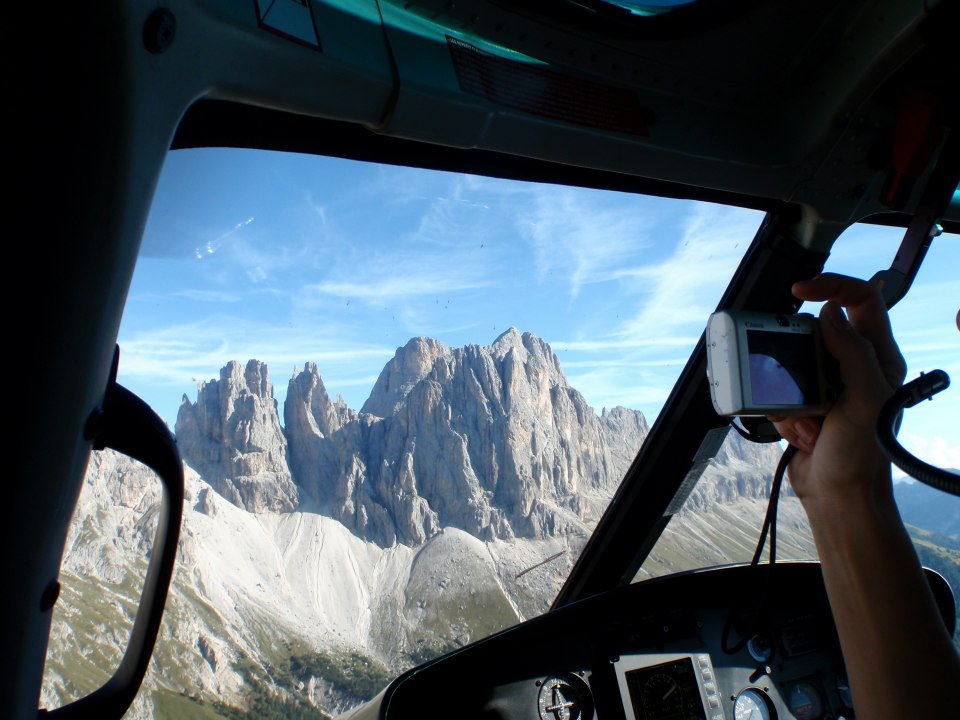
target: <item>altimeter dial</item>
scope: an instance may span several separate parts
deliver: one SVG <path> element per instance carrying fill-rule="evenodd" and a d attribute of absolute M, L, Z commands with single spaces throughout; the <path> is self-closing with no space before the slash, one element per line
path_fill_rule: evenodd
<path fill-rule="evenodd" d="M 734 720 L 775 720 L 776 712 L 766 694 L 758 688 L 746 688 L 737 695 L 734 705 Z"/>

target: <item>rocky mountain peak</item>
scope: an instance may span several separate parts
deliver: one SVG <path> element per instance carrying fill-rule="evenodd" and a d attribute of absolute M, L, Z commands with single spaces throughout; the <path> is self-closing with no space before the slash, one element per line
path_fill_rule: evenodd
<path fill-rule="evenodd" d="M 272 399 L 273 394 L 272 386 L 270 382 L 268 369 L 265 363 L 252 359 L 248 361 L 243 371 L 243 379 L 250 394 L 257 397 Z M 236 377 L 240 371 L 240 364 L 235 361 L 230 361 L 226 367 L 221 371 L 221 380 L 223 380 L 226 374 L 236 383 Z"/>
<path fill-rule="evenodd" d="M 195 404 L 184 397 L 175 427 L 183 457 L 215 490 L 236 505 L 253 512 L 284 512 L 296 509 L 313 510 L 340 521 L 356 535 L 386 548 L 399 543 L 417 547 L 448 527 L 459 528 L 480 539 L 541 538 L 587 534 L 629 466 L 649 430 L 643 414 L 622 407 L 604 408 L 599 416 L 580 393 L 569 385 L 551 347 L 538 336 L 511 328 L 489 344 L 451 348 L 432 338 L 414 337 L 388 361 L 360 413 L 331 398 L 314 362 L 295 369 L 289 381 L 282 428 L 267 366 L 259 361 L 226 364 L 217 379 L 200 384 Z M 738 497 L 761 497 L 770 475 L 756 472 L 770 457 L 742 443 L 727 443 L 687 505 L 704 507 Z"/>
<path fill-rule="evenodd" d="M 523 333 L 513 326 L 511 326 L 497 337 L 490 346 L 492 352 L 501 356 L 506 353 L 505 351 L 497 352 L 501 348 L 520 347 L 523 343 Z"/>
<path fill-rule="evenodd" d="M 403 347 L 397 349 L 394 357 L 383 369 L 369 397 L 362 407 L 361 412 L 381 417 L 388 417 L 392 415 L 412 388 L 433 370 L 438 360 L 449 358 L 452 351 L 440 341 L 423 336 L 411 338 Z"/>
<path fill-rule="evenodd" d="M 285 412 L 293 473 L 304 491 L 321 508 L 365 538 L 381 544 L 418 544 L 451 525 L 481 538 L 542 537 L 583 529 L 583 523 L 600 511 L 648 432 L 642 414 L 624 409 L 599 418 L 580 393 L 569 387 L 555 355 L 542 339 L 511 327 L 489 346 L 472 345 L 455 349 L 428 338 L 413 338 L 387 363 L 361 413 L 334 425 L 319 418 L 333 417 L 328 398 L 317 404 L 293 386 L 304 381 L 301 374 L 292 379 Z"/>
<path fill-rule="evenodd" d="M 554 357 L 552 350 L 546 342 L 533 333 L 519 331 L 516 327 L 511 327 L 497 337 L 489 347 L 492 356 L 500 360 L 511 350 L 522 350 L 533 356 L 546 359 Z"/>
<path fill-rule="evenodd" d="M 328 436 L 335 432 L 345 423 L 355 419 L 357 413 L 346 406 L 341 397 L 335 402 L 331 401 L 315 363 L 306 362 L 302 373 L 295 368 L 291 379 L 288 384 L 287 397 L 284 407 L 284 426 L 292 433 L 308 432 L 322 436 Z"/>
<path fill-rule="evenodd" d="M 179 448 L 185 461 L 193 467 L 221 494 L 233 503 L 252 512 L 280 512 L 293 510 L 298 505 L 298 493 L 291 476 L 286 457 L 286 446 L 266 364 L 251 359 L 244 367 L 233 360 L 221 369 L 219 380 L 212 380 L 199 384 L 196 404 L 184 397 L 179 408 L 175 429 Z"/>

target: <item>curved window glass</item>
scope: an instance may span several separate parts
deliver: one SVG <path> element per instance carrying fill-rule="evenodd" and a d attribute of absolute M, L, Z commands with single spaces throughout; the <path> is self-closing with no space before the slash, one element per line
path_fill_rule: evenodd
<path fill-rule="evenodd" d="M 762 218 L 758 212 L 705 204 L 275 153 L 214 149 L 171 152 L 162 174 L 122 322 L 119 380 L 147 401 L 174 428 L 186 466 L 187 496 L 180 553 L 156 653 L 134 710 L 140 716 L 244 716 L 334 714 L 373 696 L 402 670 L 546 611 L 634 457 Z M 143 577 L 157 493 L 150 473 L 116 455 L 94 454 L 66 549 L 43 690 L 47 707 L 81 696 L 102 683 L 123 648 Z"/>

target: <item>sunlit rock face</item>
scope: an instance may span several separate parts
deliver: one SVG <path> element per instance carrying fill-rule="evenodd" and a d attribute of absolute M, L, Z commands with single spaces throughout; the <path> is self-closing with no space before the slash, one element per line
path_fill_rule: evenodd
<path fill-rule="evenodd" d="M 191 403 L 185 395 L 179 409 L 175 429 L 181 456 L 222 495 L 234 504 L 251 512 L 282 512 L 294 510 L 300 501 L 287 463 L 286 446 L 266 365 L 251 359 L 245 368 L 235 361 L 230 362 L 220 371 L 220 379 L 201 383 L 196 403 Z"/>
<path fill-rule="evenodd" d="M 510 329 L 490 345 L 452 349 L 431 338 L 412 338 L 386 365 L 360 414 L 330 401 L 315 366 L 308 365 L 290 381 L 285 416 L 292 470 L 303 496 L 365 538 L 386 547 L 397 542 L 416 546 L 445 527 L 456 527 L 482 539 L 521 537 L 539 538 L 583 531 L 585 521 L 595 520 L 649 430 L 641 413 L 619 408 L 598 415 L 567 382 L 557 358 L 546 343 L 532 334 Z"/>
<path fill-rule="evenodd" d="M 339 521 L 360 538 L 384 547 L 421 545 L 447 527 L 459 528 L 480 539 L 586 537 L 649 431 L 642 413 L 619 407 L 596 414 L 579 392 L 570 386 L 550 345 L 534 335 L 510 329 L 488 346 L 473 345 L 453 349 L 432 338 L 413 338 L 387 363 L 360 413 L 346 406 L 342 398 L 330 399 L 316 364 L 308 363 L 289 380 L 282 429 L 266 365 L 251 359 L 245 367 L 231 361 L 221 370 L 220 379 L 201 384 L 196 403 L 183 399 L 175 428 L 183 458 L 223 497 L 251 512 L 286 512 L 298 509 L 324 514 Z M 700 509 L 739 498 L 765 497 L 778 449 L 727 441 L 686 505 Z"/>
<path fill-rule="evenodd" d="M 453 354 L 452 350 L 438 340 L 425 337 L 414 337 L 402 348 L 398 348 L 394 358 L 385 365 L 361 411 L 379 417 L 390 417 L 400 408 L 409 392 L 422 380 L 429 376 L 439 360 L 448 361 Z"/>
<path fill-rule="evenodd" d="M 731 431 L 715 457 L 710 461 L 698 483 L 684 505 L 684 511 L 702 511 L 718 504 L 728 503 L 741 499 L 768 499 L 772 479 L 783 450 L 778 443 L 757 444 L 743 440 L 735 433 Z M 792 492 L 787 481 L 783 489 L 783 495 Z"/>
<path fill-rule="evenodd" d="M 407 545 L 418 544 L 439 531 L 435 516 L 429 514 L 425 501 L 414 493 L 404 494 L 401 486 L 395 489 L 379 487 L 372 481 L 368 469 L 371 428 L 379 418 L 349 409 L 339 397 L 336 403 L 331 401 L 315 364 L 307 363 L 302 372 L 295 372 L 289 383 L 284 410 L 285 425 L 291 468 L 301 491 L 304 508 L 315 510 L 339 520 L 361 537 L 388 548 L 398 542 L 398 531 Z"/>

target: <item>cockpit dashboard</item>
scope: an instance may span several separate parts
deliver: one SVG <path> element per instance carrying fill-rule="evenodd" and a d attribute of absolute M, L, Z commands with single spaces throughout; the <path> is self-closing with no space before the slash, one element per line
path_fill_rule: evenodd
<path fill-rule="evenodd" d="M 773 566 L 733 566 L 691 572 L 627 586 L 553 611 L 412 670 L 395 680 L 380 696 L 359 710 L 353 718 L 481 718 L 485 720 L 820 720 L 854 719 L 855 709 L 818 563 L 784 563 Z M 952 593 L 943 578 L 928 570 L 927 577 L 946 627 L 952 632 L 956 621 Z"/>

